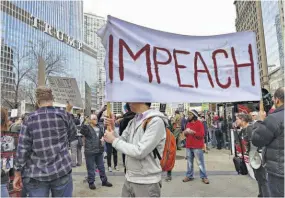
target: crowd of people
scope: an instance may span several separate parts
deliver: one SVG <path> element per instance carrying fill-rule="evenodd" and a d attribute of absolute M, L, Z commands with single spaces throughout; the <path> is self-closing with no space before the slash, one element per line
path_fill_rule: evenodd
<path fill-rule="evenodd" d="M 262 112 L 242 113 L 237 114 L 235 123 L 228 117 L 226 127 L 222 118 L 213 113 L 200 114 L 194 109 L 188 111 L 186 116 L 177 110 L 174 116 L 168 116 L 164 113 L 151 109 L 151 103 L 127 103 L 124 107 L 124 114 L 120 116 L 107 116 L 106 104 L 95 114 L 85 117 L 81 114 L 72 115 L 72 105 L 68 104 L 65 110 L 53 107 L 53 97 L 51 89 L 44 87 L 39 87 L 36 91 L 36 97 L 38 109 L 34 112 L 16 119 L 12 123 L 8 118 L 7 111 L 1 107 L 1 131 L 8 131 L 20 133 L 14 168 L 14 179 L 13 186 L 15 190 L 22 191 L 22 196 L 39 197 L 52 195 L 54 197 L 71 197 L 73 192 L 72 169 L 82 165 L 83 158 L 82 152 L 85 158 L 87 173 L 87 181 L 90 189 L 95 191 L 95 176 L 98 171 L 103 187 L 112 187 L 113 185 L 107 178 L 105 169 L 104 158 L 107 158 L 107 169 L 110 173 L 114 170 L 119 171 L 118 162 L 118 152 L 122 153 L 122 157 L 125 175 L 125 179 L 121 196 L 126 197 L 157 197 L 161 195 L 162 180 L 161 171 L 167 171 L 166 181 L 171 182 L 173 169 L 164 170 L 160 161 L 165 157 L 165 149 L 174 149 L 166 146 L 169 140 L 166 128 L 171 131 L 176 143 L 175 150 L 181 150 L 181 146 L 186 148 L 187 171 L 182 182 L 190 182 L 194 180 L 194 158 L 198 165 L 201 181 L 205 184 L 209 184 L 205 163 L 204 155 L 211 148 L 223 149 L 227 147 L 228 128 L 239 129 L 238 136 L 245 141 L 245 152 L 249 156 L 259 188 L 259 197 L 278 196 L 284 196 L 284 88 L 279 88 L 274 95 L 275 111 L 267 116 Z M 7 172 L 1 171 L 1 196 L 5 197 L 9 196 L 7 190 Z M 261 158 L 262 164 L 256 166 L 257 156 L 263 154 Z"/>

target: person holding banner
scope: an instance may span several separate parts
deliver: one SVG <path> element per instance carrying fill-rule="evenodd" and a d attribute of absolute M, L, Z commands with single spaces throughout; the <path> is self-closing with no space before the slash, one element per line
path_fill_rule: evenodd
<path fill-rule="evenodd" d="M 166 138 L 166 130 L 165 128 L 168 124 L 168 120 L 161 112 L 150 109 L 151 103 L 129 103 L 132 112 L 136 113 L 135 118 L 131 120 L 126 128 L 120 137 L 115 137 L 114 130 L 114 119 L 106 118 L 105 122 L 110 128 L 105 132 L 104 139 L 107 142 L 111 143 L 114 148 L 126 155 L 126 173 L 125 175 L 126 179 L 122 191 L 122 197 L 160 197 L 161 193 L 161 176 L 162 170 L 159 159 L 153 156 L 153 152 L 156 148 L 160 156 L 162 156 Z M 150 117 L 151 119 L 144 130 L 144 123 L 149 120 Z"/>
<path fill-rule="evenodd" d="M 123 116 L 123 117 L 119 122 L 119 134 L 120 136 L 124 133 L 123 132 L 126 128 L 129 122 L 135 117 L 135 113 L 131 111 L 130 107 L 128 103 L 126 103 L 124 107 L 125 112 L 126 112 Z M 124 168 L 125 166 L 125 154 L 122 154 L 123 164 Z"/>
<path fill-rule="evenodd" d="M 265 112 L 260 110 L 259 117 L 260 115 L 260 120 L 254 123 L 253 133 L 252 138 L 252 142 L 254 146 L 261 147 L 265 147 L 264 150 L 263 163 L 268 174 L 268 183 L 271 197 L 284 197 L 284 91 L 284 87 L 280 87 L 282 88 L 278 88 L 274 94 L 274 105 L 276 108 L 274 112 L 270 114 L 265 119 Z"/>

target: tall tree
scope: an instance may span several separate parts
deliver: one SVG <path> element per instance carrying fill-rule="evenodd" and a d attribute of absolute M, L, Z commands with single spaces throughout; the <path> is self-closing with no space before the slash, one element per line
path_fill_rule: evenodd
<path fill-rule="evenodd" d="M 20 96 L 20 87 L 23 82 L 24 81 L 26 76 L 33 70 L 33 66 L 29 64 L 28 65 L 29 58 L 29 54 L 28 52 L 24 52 L 22 53 L 18 50 L 13 49 L 12 51 L 11 49 L 12 56 L 12 60 L 8 61 L 8 65 L 11 69 L 13 73 L 13 77 L 12 80 L 7 78 L 7 76 L 5 76 L 3 81 L 1 83 L 1 94 L 2 104 L 4 103 L 3 102 L 11 108 L 13 109 L 18 108 L 18 104 Z M 11 95 L 6 94 L 10 91 Z M 8 75 L 7 72 L 6 75 Z"/>
<path fill-rule="evenodd" d="M 23 54 L 18 50 L 13 49 L 13 59 L 11 64 L 13 75 L 15 76 L 13 84 L 14 84 L 13 88 L 9 88 L 10 93 L 12 91 L 13 99 L 5 94 L 5 90 L 7 91 L 8 86 L 1 82 L 1 90 L 2 106 L 4 102 L 6 104 L 11 108 L 18 108 L 19 100 L 27 99 L 33 104 L 35 104 L 34 92 L 38 84 L 37 79 L 39 58 L 42 57 L 45 62 L 46 68 L 46 76 L 53 75 L 63 75 L 67 73 L 65 68 L 66 62 L 66 58 L 63 53 L 58 53 L 54 51 L 53 43 L 51 42 L 41 40 L 37 40 L 35 43 L 31 41 L 25 46 Z"/>

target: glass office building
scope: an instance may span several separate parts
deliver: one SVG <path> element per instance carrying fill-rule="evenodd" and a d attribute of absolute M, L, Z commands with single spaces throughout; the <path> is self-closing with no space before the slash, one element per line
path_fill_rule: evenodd
<path fill-rule="evenodd" d="M 261 2 L 262 8 L 262 15 L 264 30 L 264 34 L 266 47 L 266 51 L 268 67 L 269 72 L 279 67 L 284 67 L 284 42 L 282 36 L 282 32 L 281 15 L 278 1 L 263 1 Z"/>
<path fill-rule="evenodd" d="M 272 93 L 279 87 L 284 86 L 284 32 L 284 12 L 283 8 L 282 1 L 261 1 L 262 15 L 263 24 L 264 28 L 264 34 L 266 49 L 266 56 L 267 60 L 269 77 L 270 89 Z"/>
<path fill-rule="evenodd" d="M 43 56 L 46 61 L 46 66 L 55 67 L 51 72 L 46 75 L 74 77 L 76 79 L 81 93 L 81 97 L 85 98 L 85 80 L 91 86 L 96 83 L 97 79 L 96 60 L 96 51 L 92 48 L 83 42 L 83 0 L 77 0 L 75 1 L 1 1 L 1 84 L 6 84 L 7 94 L 9 93 L 9 88 L 13 83 L 15 79 L 15 71 L 11 70 L 11 58 L 14 64 L 20 60 L 21 68 L 28 68 L 31 63 L 31 59 L 32 53 Z"/>

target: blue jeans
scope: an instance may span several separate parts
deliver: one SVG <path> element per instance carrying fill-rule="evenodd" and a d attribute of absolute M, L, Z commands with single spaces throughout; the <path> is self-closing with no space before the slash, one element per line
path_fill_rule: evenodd
<path fill-rule="evenodd" d="M 53 197 L 72 197 L 73 187 L 72 174 L 71 176 L 71 173 L 52 181 L 41 181 L 31 178 L 25 177 L 27 178 L 23 178 L 23 183 L 24 187 L 26 190 L 29 197 L 49 197 L 51 191 L 52 198 Z"/>
<path fill-rule="evenodd" d="M 190 178 L 194 178 L 194 163 L 193 165 L 194 157 L 195 157 L 200 170 L 200 178 L 207 178 L 205 166 L 204 159 L 204 153 L 202 149 L 191 149 L 187 148 L 186 150 L 187 154 L 187 168 L 186 177 Z"/>
<path fill-rule="evenodd" d="M 1 184 L 1 197 L 10 197 L 9 194 L 7 186 L 7 184 Z"/>
<path fill-rule="evenodd" d="M 101 181 L 104 183 L 107 181 L 107 177 L 105 171 L 103 156 L 103 153 L 96 154 L 94 153 L 85 153 L 86 164 L 88 176 L 88 183 L 94 183 L 95 179 L 95 163 L 99 171 Z"/>

